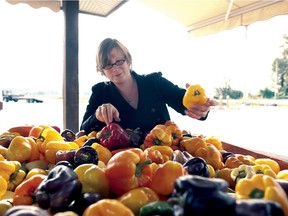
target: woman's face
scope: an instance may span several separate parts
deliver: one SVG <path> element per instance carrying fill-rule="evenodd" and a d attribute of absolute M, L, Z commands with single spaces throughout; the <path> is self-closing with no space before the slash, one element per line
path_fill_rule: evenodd
<path fill-rule="evenodd" d="M 125 56 L 123 52 L 119 49 L 115 48 L 113 48 L 110 53 L 110 58 L 109 65 L 105 65 L 103 69 L 103 71 L 106 77 L 111 81 L 116 84 L 120 84 L 124 82 L 131 77 L 130 68 L 125 58 Z"/>

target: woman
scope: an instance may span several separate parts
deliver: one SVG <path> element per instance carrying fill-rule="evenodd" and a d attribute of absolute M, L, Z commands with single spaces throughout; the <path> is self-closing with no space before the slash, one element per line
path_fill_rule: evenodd
<path fill-rule="evenodd" d="M 164 124 L 170 118 L 167 105 L 183 115 L 186 115 L 192 118 L 202 120 L 206 119 L 211 106 L 217 105 L 216 101 L 210 99 L 203 105 L 195 105 L 188 109 L 183 106 L 182 99 L 187 89 L 179 87 L 163 77 L 161 72 L 156 72 L 146 75 L 140 75 L 132 70 L 132 58 L 128 49 L 116 39 L 106 38 L 101 43 L 98 48 L 98 52 L 96 58 L 97 70 L 109 80 L 108 82 L 100 82 L 92 87 L 92 93 L 84 115 L 80 130 L 84 130 L 88 133 L 93 130 L 98 131 L 107 124 L 112 122 L 116 122 L 124 128 L 134 129 L 139 128 L 142 133 L 148 133 L 152 128 L 158 124 Z M 190 86 L 186 83 L 186 87 Z"/>

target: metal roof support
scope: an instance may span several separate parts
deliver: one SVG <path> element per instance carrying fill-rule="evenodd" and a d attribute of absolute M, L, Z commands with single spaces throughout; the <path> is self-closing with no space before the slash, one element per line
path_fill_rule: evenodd
<path fill-rule="evenodd" d="M 65 27 L 64 50 L 64 63 L 63 86 L 63 129 L 69 129 L 75 132 L 75 133 L 79 131 L 79 81 L 78 77 L 79 63 L 79 52 L 78 29 L 79 1 L 79 0 L 75 0 L 71 1 L 63 1 L 63 9 L 65 22 Z"/>

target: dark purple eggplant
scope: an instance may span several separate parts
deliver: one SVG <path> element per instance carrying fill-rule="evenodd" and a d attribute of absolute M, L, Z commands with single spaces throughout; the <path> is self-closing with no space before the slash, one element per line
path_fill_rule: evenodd
<path fill-rule="evenodd" d="M 97 193 L 90 192 L 86 192 L 77 197 L 71 204 L 69 208 L 71 211 L 75 212 L 79 215 L 83 215 L 84 210 L 90 205 L 97 202 L 98 201 L 104 198 L 103 197 L 101 194 Z"/>
<path fill-rule="evenodd" d="M 71 149 L 69 150 L 59 150 L 56 152 L 55 161 L 57 163 L 61 161 L 66 161 L 72 164 L 73 166 L 74 162 L 74 158 L 76 151 L 75 149 Z"/>
<path fill-rule="evenodd" d="M 90 146 L 83 146 L 77 150 L 74 156 L 74 163 L 75 167 L 80 166 L 78 165 L 90 163 L 95 164 L 97 165 L 99 160 L 97 151 L 93 148 Z"/>
<path fill-rule="evenodd" d="M 285 192 L 288 197 L 288 181 L 283 179 L 276 179 L 277 183 L 278 182 Z"/>
<path fill-rule="evenodd" d="M 223 163 L 225 163 L 228 158 L 231 157 L 235 157 L 235 154 L 233 152 L 229 152 L 224 150 L 221 150 L 220 152 L 222 156 L 223 160 Z"/>
<path fill-rule="evenodd" d="M 68 129 L 66 129 L 61 132 L 61 136 L 63 137 L 65 141 L 71 142 L 75 140 L 76 139 L 76 135 L 75 134 L 72 130 Z"/>
<path fill-rule="evenodd" d="M 100 143 L 100 140 L 97 138 L 91 138 L 87 140 L 86 140 L 84 144 L 82 145 L 85 146 L 92 146 L 92 144 L 96 143 Z"/>
<path fill-rule="evenodd" d="M 209 169 L 205 160 L 199 157 L 195 157 L 188 159 L 183 165 L 183 167 L 187 170 L 189 174 L 194 175 L 205 177 L 209 177 Z"/>

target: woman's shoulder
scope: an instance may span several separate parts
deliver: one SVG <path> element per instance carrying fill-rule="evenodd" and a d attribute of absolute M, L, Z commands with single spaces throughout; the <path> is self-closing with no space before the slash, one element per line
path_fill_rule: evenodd
<path fill-rule="evenodd" d="M 162 72 L 150 72 L 152 73 L 144 74 L 140 74 L 142 75 L 136 74 L 140 79 L 149 80 L 147 81 L 152 81 L 156 79 L 158 79 L 162 77 Z"/>
<path fill-rule="evenodd" d="M 96 84 L 92 86 L 92 90 L 97 90 L 102 89 L 106 87 L 111 85 L 111 82 L 107 81 L 103 81 L 103 82 L 96 83 Z"/>

